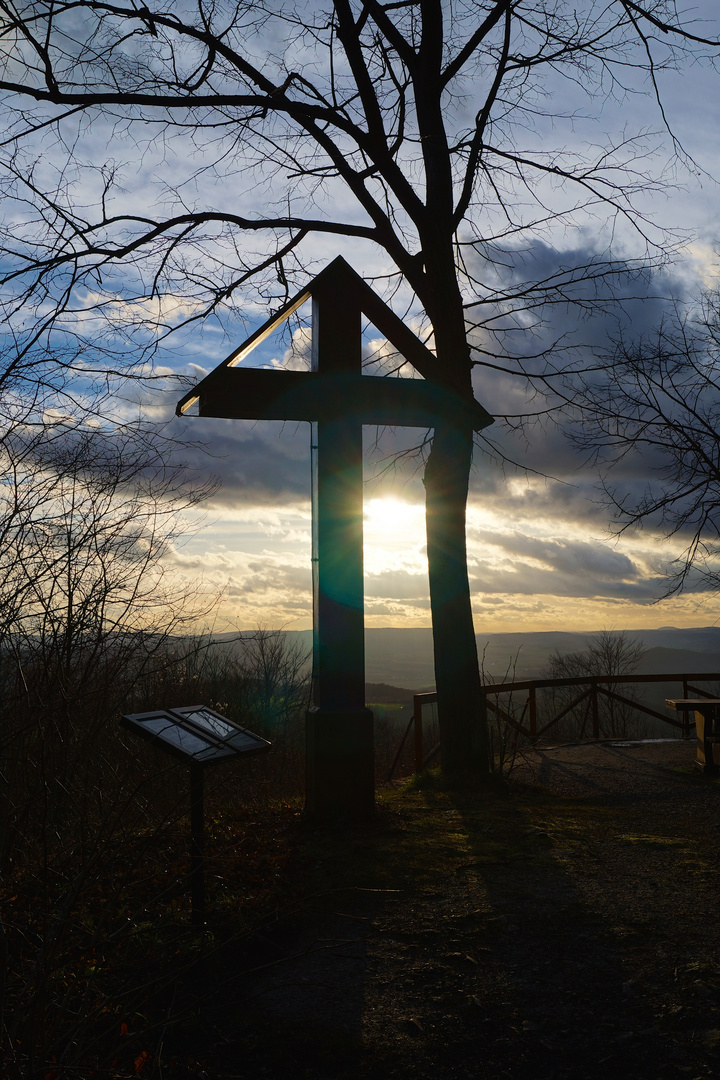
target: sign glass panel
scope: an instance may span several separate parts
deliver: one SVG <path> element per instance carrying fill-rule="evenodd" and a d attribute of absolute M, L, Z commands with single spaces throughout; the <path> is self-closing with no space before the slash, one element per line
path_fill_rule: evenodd
<path fill-rule="evenodd" d="M 207 709 L 199 709 L 191 712 L 182 711 L 181 715 L 186 719 L 218 736 L 223 739 L 225 739 L 237 732 L 237 728 L 229 722 Z"/>
<path fill-rule="evenodd" d="M 199 764 L 209 763 L 237 755 L 270 749 L 270 742 L 238 726 L 206 706 L 198 705 L 169 710 L 160 710 L 150 713 L 124 715 L 122 719 L 125 724 L 147 738 L 163 744 L 167 750 Z"/>

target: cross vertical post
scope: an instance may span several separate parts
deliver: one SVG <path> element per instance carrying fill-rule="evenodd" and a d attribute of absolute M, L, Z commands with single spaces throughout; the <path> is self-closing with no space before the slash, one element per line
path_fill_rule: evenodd
<path fill-rule="evenodd" d="M 350 408 L 346 414 L 318 420 L 315 433 L 316 475 L 313 512 L 316 589 L 314 608 L 313 664 L 313 702 L 306 717 L 307 767 L 306 811 L 310 818 L 325 820 L 343 816 L 366 817 L 374 810 L 374 762 L 373 715 L 365 706 L 363 548 L 363 465 L 362 422 Z M 312 338 L 312 370 L 331 377 L 361 374 L 361 312 L 359 304 L 337 280 L 326 279 L 313 295 Z"/>

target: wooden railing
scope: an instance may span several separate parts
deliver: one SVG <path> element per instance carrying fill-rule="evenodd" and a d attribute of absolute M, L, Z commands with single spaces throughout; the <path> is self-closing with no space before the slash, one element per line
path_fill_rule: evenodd
<path fill-rule="evenodd" d="M 592 676 L 564 679 L 544 679 L 484 685 L 482 689 L 488 709 L 533 744 L 576 708 L 586 702 L 584 726 L 591 720 L 593 740 L 600 737 L 599 701 L 601 697 L 622 704 L 680 730 L 683 738 L 690 738 L 690 713 L 683 713 L 680 721 L 668 713 L 663 714 L 638 701 L 611 690 L 610 686 L 656 683 L 676 684 L 682 687 L 681 698 L 696 696 L 709 698 L 715 696 L 694 684 L 705 682 L 720 682 L 720 673 L 671 673 L 655 675 Z M 413 714 L 409 721 L 388 776 L 388 781 L 392 779 L 410 731 L 414 729 L 414 749 L 415 771 L 420 773 L 439 752 L 439 744 L 426 751 L 424 741 L 422 706 L 437 701 L 437 693 L 414 694 L 413 701 Z M 538 727 L 538 690 L 557 689 L 562 687 L 577 687 L 580 692 L 555 715 Z M 500 706 L 498 699 L 501 695 L 511 695 L 527 691 L 518 719 Z"/>

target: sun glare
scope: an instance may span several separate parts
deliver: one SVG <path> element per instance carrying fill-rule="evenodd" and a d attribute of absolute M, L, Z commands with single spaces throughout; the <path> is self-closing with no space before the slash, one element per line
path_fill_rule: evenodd
<path fill-rule="evenodd" d="M 416 542 L 415 534 L 424 521 L 424 510 L 422 506 L 405 502 L 391 497 L 368 499 L 364 506 L 365 535 L 366 541 L 375 538 L 391 541 L 395 539 L 407 543 L 409 535 L 413 534 L 412 542 Z"/>
<path fill-rule="evenodd" d="M 406 502 L 392 497 L 366 499 L 364 510 L 364 559 L 366 572 L 377 573 L 402 567 L 407 571 L 416 573 L 426 570 L 425 553 L 425 527 L 423 506 Z"/>
<path fill-rule="evenodd" d="M 379 497 L 366 500 L 364 510 L 364 564 L 366 587 L 366 603 L 379 601 L 388 602 L 394 597 L 408 598 L 408 588 L 413 597 L 427 592 L 427 564 L 425 550 L 424 506 L 391 497 Z M 397 625 L 407 617 L 407 611 L 394 610 L 391 622 Z M 373 607 L 366 607 L 366 613 L 372 626 Z M 383 621 L 376 625 L 387 623 L 387 613 L 384 608 Z M 427 618 L 424 609 L 421 616 Z"/>

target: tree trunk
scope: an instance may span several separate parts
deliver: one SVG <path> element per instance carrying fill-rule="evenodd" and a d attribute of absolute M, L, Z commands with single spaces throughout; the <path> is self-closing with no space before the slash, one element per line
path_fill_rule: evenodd
<path fill-rule="evenodd" d="M 466 546 L 466 510 L 473 441 L 472 431 L 448 426 L 437 426 L 425 471 L 427 547 L 442 768 L 449 777 L 481 780 L 489 774 L 489 764 L 486 713 L 481 684 L 471 605 Z"/>
<path fill-rule="evenodd" d="M 432 446 L 425 470 L 427 550 L 442 769 L 447 775 L 466 780 L 487 778 L 490 768 L 485 702 L 482 693 L 467 566 L 466 513 L 474 434 L 471 427 L 445 423 L 435 426 Z M 425 272 L 414 285 L 432 322 L 438 366 L 438 381 L 472 399 L 472 367 L 452 237 L 451 210 L 452 184 L 447 177 L 446 215 L 435 214 L 428 220 L 423 237 Z"/>

